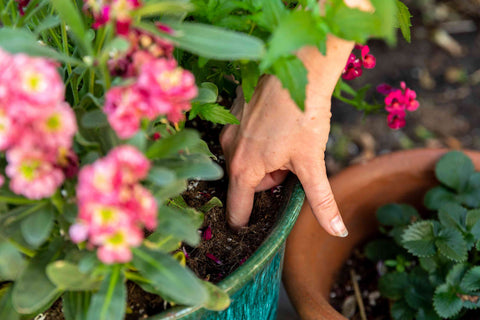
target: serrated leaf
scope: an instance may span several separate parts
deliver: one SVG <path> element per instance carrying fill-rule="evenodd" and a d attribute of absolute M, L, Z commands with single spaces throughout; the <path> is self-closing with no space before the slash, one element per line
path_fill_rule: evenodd
<path fill-rule="evenodd" d="M 297 11 L 290 11 L 281 19 L 277 28 L 275 28 L 268 43 L 268 49 L 260 64 L 260 70 L 265 71 L 271 66 L 280 58 L 285 58 L 295 54 L 297 50 L 307 45 L 317 46 L 326 39 L 326 33 L 321 29 L 317 27 L 317 22 L 316 18 L 312 12 L 295 10 Z"/>
<path fill-rule="evenodd" d="M 382 225 L 391 226 L 400 226 L 407 225 L 414 221 L 421 219 L 416 209 L 410 205 L 400 204 L 389 204 L 379 208 L 376 213 L 377 219 Z"/>
<path fill-rule="evenodd" d="M 435 169 L 436 176 L 438 180 L 447 186 L 459 192 L 463 191 L 466 187 L 468 183 L 470 177 L 474 172 L 474 166 L 470 158 L 463 153 L 459 151 L 451 151 L 444 155 L 437 163 Z"/>
<path fill-rule="evenodd" d="M 474 266 L 467 271 L 463 277 L 460 286 L 464 292 L 480 291 L 480 266 Z"/>
<path fill-rule="evenodd" d="M 400 247 L 393 241 L 390 239 L 378 239 L 368 243 L 365 247 L 365 254 L 367 258 L 375 262 L 378 261 L 382 261 L 390 259 L 395 259 L 397 255 L 405 251 Z"/>
<path fill-rule="evenodd" d="M 227 109 L 219 104 L 211 103 L 206 103 L 196 107 L 196 112 L 200 117 L 201 119 L 209 121 L 216 124 L 223 124 L 221 125 L 230 124 L 240 124 L 239 120 Z"/>
<path fill-rule="evenodd" d="M 415 318 L 417 320 L 441 320 L 441 318 L 436 314 L 435 310 L 431 307 L 429 308 L 423 308 L 419 309 L 417 314 Z"/>
<path fill-rule="evenodd" d="M 462 308 L 463 304 L 462 300 L 456 295 L 456 291 L 452 288 L 447 285 L 448 284 L 444 284 L 436 288 L 434 296 L 433 303 L 435 310 L 440 317 L 445 318 L 449 318 L 454 316 L 458 314 Z"/>
<path fill-rule="evenodd" d="M 119 320 L 123 319 L 125 314 L 127 293 L 125 281 L 125 276 L 122 270 L 122 266 L 118 264 L 113 266 L 111 271 L 106 275 L 101 284 L 99 291 L 92 296 L 90 306 L 87 315 L 87 320 Z"/>
<path fill-rule="evenodd" d="M 60 260 L 49 264 L 46 269 L 47 275 L 51 282 L 56 285 L 58 289 L 62 290 L 75 291 L 93 291 L 98 289 L 100 285 L 101 280 L 97 277 L 93 277 L 91 273 L 84 273 L 79 270 L 78 266 L 68 261 Z"/>
<path fill-rule="evenodd" d="M 174 259 L 170 255 L 160 252 L 149 250 L 144 247 L 139 249 L 134 249 L 134 257 L 132 261 L 134 266 L 138 269 L 141 274 L 150 281 L 150 285 L 159 293 L 164 293 L 175 302 L 187 305 L 204 305 L 208 298 L 208 292 L 203 286 L 201 282 L 192 271 L 182 266 Z"/>
<path fill-rule="evenodd" d="M 444 205 L 450 203 L 457 203 L 456 199 L 456 195 L 445 188 L 446 187 L 438 186 L 429 190 L 426 194 L 424 198 L 424 204 L 427 208 L 432 210 L 436 210 L 440 209 Z"/>
<path fill-rule="evenodd" d="M 480 240 L 480 221 L 477 221 L 473 227 L 472 227 L 470 231 L 472 236 L 473 236 L 474 240 L 475 241 L 476 241 Z"/>
<path fill-rule="evenodd" d="M 272 67 L 274 73 L 281 82 L 283 87 L 289 91 L 291 98 L 302 111 L 305 109 L 306 87 L 308 82 L 307 75 L 307 71 L 305 67 L 302 62 L 297 57 L 281 58 L 275 61 Z"/>
<path fill-rule="evenodd" d="M 396 1 L 397 9 L 397 19 L 403 36 L 408 43 L 412 42 L 411 41 L 411 36 L 410 32 L 411 22 L 410 18 L 412 17 L 409 11 L 407 6 L 400 1 L 398 0 Z"/>
<path fill-rule="evenodd" d="M 282 20 L 288 12 L 281 0 L 262 0 L 258 2 L 262 5 L 262 9 L 260 17 L 256 19 L 257 23 L 258 23 L 265 28 L 270 31 L 275 30 L 277 26 L 281 23 Z"/>
<path fill-rule="evenodd" d="M 378 287 L 382 295 L 390 299 L 399 299 L 404 297 L 405 291 L 408 285 L 408 275 L 403 272 L 395 272 L 391 273 L 388 273 L 384 275 L 379 279 L 379 283 Z"/>
<path fill-rule="evenodd" d="M 466 221 L 466 225 L 469 230 L 479 221 L 480 221 L 480 209 L 476 209 L 474 210 L 470 210 L 467 212 Z"/>
<path fill-rule="evenodd" d="M 447 203 L 440 208 L 438 216 L 441 223 L 443 225 L 446 227 L 451 227 L 456 229 L 460 231 L 466 231 L 466 222 L 467 210 L 463 207 L 457 204 L 451 203 Z"/>
<path fill-rule="evenodd" d="M 403 245 L 408 251 L 414 255 L 421 257 L 426 257 L 434 255 L 436 251 L 435 248 L 435 241 L 433 227 L 433 223 L 430 221 L 421 221 L 411 225 L 407 228 L 403 234 L 402 239 Z"/>
<path fill-rule="evenodd" d="M 396 301 L 391 305 L 390 312 L 393 320 L 410 320 L 414 319 L 415 314 L 415 310 L 410 307 L 406 302 L 404 299 Z"/>
<path fill-rule="evenodd" d="M 450 286 L 451 287 L 457 287 L 460 285 L 461 281 L 465 274 L 468 270 L 468 265 L 464 264 L 455 264 L 448 273 L 445 279 L 446 280 L 446 284 Z"/>
<path fill-rule="evenodd" d="M 439 252 L 449 259 L 459 262 L 467 260 L 468 249 L 467 251 L 467 244 L 464 239 L 462 235 L 458 230 L 448 227 L 441 230 L 436 240 L 435 239 L 435 244 L 438 248 Z"/>
<path fill-rule="evenodd" d="M 409 306 L 416 310 L 420 309 L 422 307 L 426 308 L 430 306 L 434 291 L 434 288 L 429 282 L 424 280 L 427 279 L 428 275 L 425 271 L 418 267 L 417 267 L 411 271 L 408 276 L 408 285 L 405 292 L 405 300 Z"/>

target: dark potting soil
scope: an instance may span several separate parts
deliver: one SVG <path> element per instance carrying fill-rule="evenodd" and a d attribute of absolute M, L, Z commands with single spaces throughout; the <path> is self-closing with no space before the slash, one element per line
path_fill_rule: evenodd
<path fill-rule="evenodd" d="M 255 195 L 254 207 L 248 227 L 237 231 L 230 229 L 227 222 L 224 207 L 216 207 L 205 213 L 204 222 L 199 232 L 203 232 L 209 227 L 211 231 L 211 238 L 207 240 L 203 239 L 198 247 L 181 246 L 187 256 L 186 265 L 197 274 L 199 278 L 216 283 L 220 281 L 230 274 L 247 260 L 261 244 L 270 232 L 277 219 L 277 214 L 284 205 L 286 200 L 286 193 L 282 185 Z M 126 320 L 144 319 L 167 309 L 171 306 L 159 296 L 145 292 L 138 285 L 129 281 L 127 285 L 128 299 Z M 225 206 L 228 181 L 225 173 L 224 178 L 216 181 L 190 181 L 187 189 L 183 194 L 186 203 L 192 207 L 199 208 L 209 201 L 213 197 L 218 197 Z M 225 161 L 218 141 L 220 126 L 213 126 L 203 121 L 195 121 L 186 125 L 197 128 L 201 132 L 207 132 L 202 137 L 217 158 L 216 162 L 225 169 Z M 45 317 L 41 320 L 63 320 L 61 299 L 58 299 L 50 309 L 43 313 Z"/>
<path fill-rule="evenodd" d="M 359 308 L 352 278 L 352 271 L 354 272 L 355 280 L 358 285 L 365 311 L 368 320 L 391 320 L 389 309 L 389 300 L 381 296 L 378 287 L 379 273 L 376 264 L 370 260 L 363 254 L 364 250 L 364 246 L 358 246 L 351 254 L 337 275 L 337 279 L 330 291 L 330 304 L 339 312 L 349 319 L 354 320 L 362 320 L 359 310 Z M 480 311 L 470 311 L 459 320 L 476 320 L 480 319 Z"/>

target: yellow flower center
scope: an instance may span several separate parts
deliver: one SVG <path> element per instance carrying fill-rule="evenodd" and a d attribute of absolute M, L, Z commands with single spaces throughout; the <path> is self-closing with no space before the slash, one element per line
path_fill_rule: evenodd
<path fill-rule="evenodd" d="M 173 70 L 169 71 L 162 72 L 157 78 L 158 83 L 162 89 L 162 90 L 167 91 L 173 88 L 178 86 L 180 84 L 182 76 L 182 69 L 179 67 Z"/>
<path fill-rule="evenodd" d="M 53 131 L 58 131 L 61 127 L 60 115 L 58 114 L 54 114 L 54 115 L 48 118 L 46 124 L 47 127 L 50 131 L 55 132 Z"/>
<path fill-rule="evenodd" d="M 126 241 L 126 239 L 124 233 L 120 232 L 115 233 L 113 236 L 108 239 L 108 242 L 110 245 L 117 246 L 124 244 Z"/>
<path fill-rule="evenodd" d="M 36 177 L 37 169 L 38 169 L 40 165 L 40 161 L 36 160 L 31 160 L 25 162 L 21 164 L 20 169 L 20 171 L 23 177 L 28 181 L 32 181 Z"/>
<path fill-rule="evenodd" d="M 25 77 L 25 81 L 24 83 L 27 90 L 33 92 L 40 92 L 44 90 L 45 88 L 45 82 L 41 73 L 30 73 Z"/>

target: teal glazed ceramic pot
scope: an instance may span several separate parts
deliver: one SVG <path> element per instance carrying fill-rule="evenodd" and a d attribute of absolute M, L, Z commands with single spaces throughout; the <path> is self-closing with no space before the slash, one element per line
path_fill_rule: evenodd
<path fill-rule="evenodd" d="M 148 320 L 165 320 L 169 319 L 198 320 L 275 320 L 276 316 L 286 238 L 290 232 L 298 216 L 304 200 L 304 193 L 300 184 L 294 177 L 290 177 L 284 186 L 290 195 L 271 233 L 257 250 L 246 262 L 217 285 L 228 293 L 231 299 L 231 303 L 228 309 L 219 312 L 206 310 L 200 307 L 176 307 L 155 316 L 149 317 Z"/>

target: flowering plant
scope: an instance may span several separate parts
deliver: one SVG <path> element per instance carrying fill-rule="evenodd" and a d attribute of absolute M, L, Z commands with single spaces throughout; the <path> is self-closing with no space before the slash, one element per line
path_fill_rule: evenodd
<path fill-rule="evenodd" d="M 412 319 L 460 319 L 468 310 L 480 308 L 480 272 L 478 251 L 480 247 L 480 195 L 479 172 L 475 172 L 473 163 L 466 155 L 458 151 L 453 151 L 443 156 L 436 164 L 435 173 L 441 185 L 430 190 L 425 194 L 424 205 L 433 212 L 427 219 L 421 218 L 416 209 L 408 205 L 398 204 L 389 204 L 377 210 L 377 217 L 381 225 L 381 231 L 389 237 L 373 241 L 366 246 L 366 256 L 376 262 L 382 274 L 379 281 L 379 289 L 382 295 L 391 300 L 391 319 L 405 320 Z"/>
<path fill-rule="evenodd" d="M 328 33 L 363 44 L 370 37 L 381 37 L 393 44 L 397 23 L 405 34 L 409 29 L 402 2 L 392 0 L 371 0 L 372 6 L 367 12 L 341 0 L 326 1 L 321 11 L 316 1 L 304 1 L 148 0 L 0 0 L 0 152 L 0 319 L 23 319 L 42 312 L 61 296 L 66 319 L 122 319 L 126 308 L 126 279 L 135 282 L 146 291 L 161 295 L 166 301 L 218 310 L 228 307 L 229 299 L 220 289 L 198 278 L 182 264 L 180 244 L 198 245 L 202 213 L 172 201 L 185 189 L 188 179 L 218 179 L 223 170 L 211 160 L 213 155 L 194 129 L 184 129 L 185 112 L 189 111 L 189 120 L 196 117 L 222 124 L 239 122 L 218 102 L 218 91 L 227 94 L 241 81 L 246 99 L 250 98 L 261 72 L 275 74 L 300 108 L 304 108 L 307 71 L 294 52 L 305 45 L 315 45 L 324 53 Z M 412 97 L 404 86 L 391 100 L 392 111 L 404 107 L 404 97 Z M 336 94 L 346 91 L 355 96 L 354 102 L 365 107 L 358 98 L 362 94 L 341 83 Z M 373 67 L 373 57 L 362 47 L 363 67 Z M 353 58 L 343 78 L 351 78 L 359 64 Z"/>

